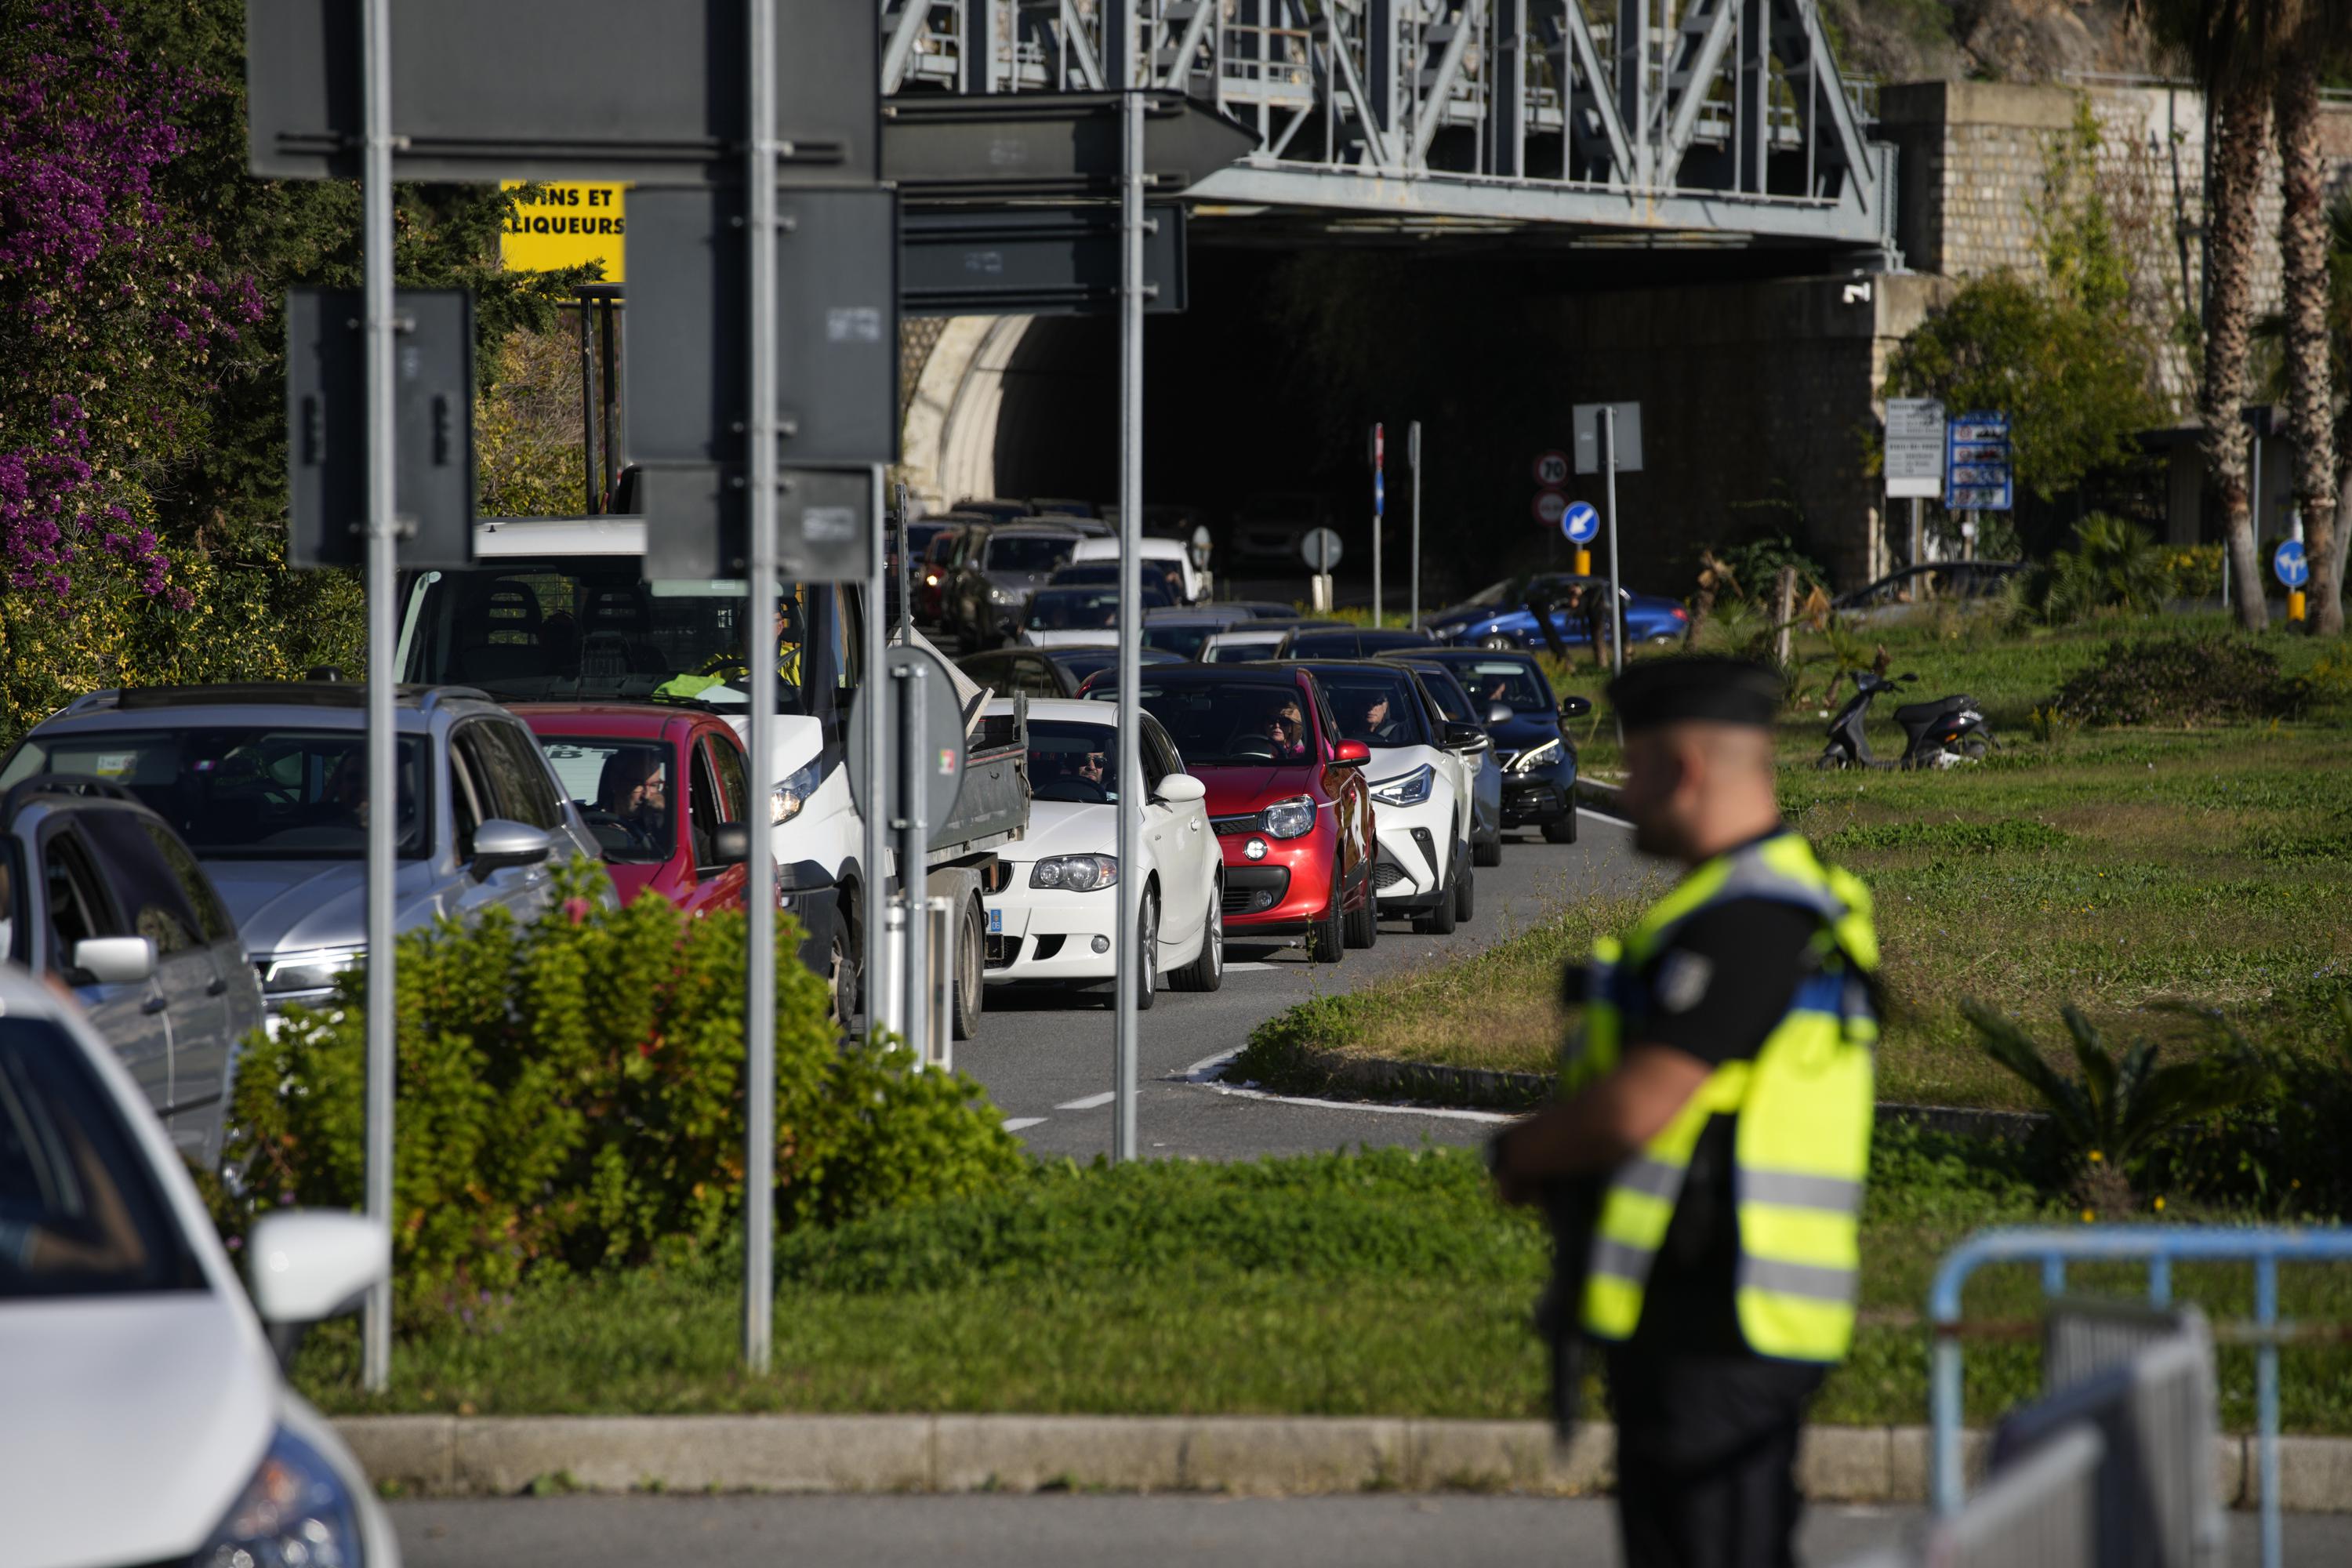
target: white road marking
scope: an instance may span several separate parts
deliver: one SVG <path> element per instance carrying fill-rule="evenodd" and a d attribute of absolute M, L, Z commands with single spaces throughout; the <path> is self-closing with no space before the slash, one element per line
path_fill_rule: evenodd
<path fill-rule="evenodd" d="M 1115 1091 L 1104 1091 L 1097 1094 L 1058 1104 L 1055 1109 L 1064 1110 L 1087 1110 L 1109 1104 L 1115 1098 Z"/>
<path fill-rule="evenodd" d="M 1241 1053 L 1237 1048 L 1197 1062 L 1173 1077 L 1186 1082 L 1205 1082 L 1214 1079 L 1221 1068 Z"/>
<path fill-rule="evenodd" d="M 1339 1110 L 1394 1114 L 1409 1114 L 1488 1123 L 1506 1123 L 1520 1120 L 1520 1114 L 1452 1108 L 1398 1105 L 1357 1101 L 1341 1101 L 1286 1096 L 1265 1091 L 1203 1080 L 1202 1086 L 1221 1094 L 1303 1107 Z"/>
<path fill-rule="evenodd" d="M 1273 971 L 1286 967 L 1293 967 L 1263 961 L 1228 962 L 1224 967 L 1224 973 Z"/>
<path fill-rule="evenodd" d="M 1009 1132 L 1017 1132 L 1043 1123 L 1049 1119 L 1043 1117 L 1009 1118 L 1003 1122 L 1003 1130 Z"/>

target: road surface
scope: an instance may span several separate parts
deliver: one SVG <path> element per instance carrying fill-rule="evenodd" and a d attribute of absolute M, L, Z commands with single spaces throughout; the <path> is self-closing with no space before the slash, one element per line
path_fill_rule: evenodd
<path fill-rule="evenodd" d="M 1624 896 L 1671 871 L 1633 850 L 1630 829 L 1612 819 L 1586 813 L 1576 846 L 1552 846 L 1533 834 L 1508 838 L 1502 865 L 1475 870 L 1475 918 L 1447 937 L 1413 935 L 1405 921 L 1385 921 L 1376 947 L 1349 952 L 1338 965 L 1312 965 L 1302 949 L 1254 949 L 1229 939 L 1227 979 L 1214 994 L 1161 993 L 1153 1009 L 1139 1016 L 1138 1138 L 1145 1154 L 1231 1159 L 1371 1145 L 1478 1142 L 1492 1129 L 1487 1118 L 1321 1106 L 1239 1096 L 1187 1076 L 1207 1077 L 1203 1064 L 1240 1049 L 1257 1023 L 1313 994 L 1349 991 L 1375 978 L 1441 959 L 1472 954 L 1577 900 Z M 983 1083 L 1013 1128 L 1040 1156 L 1088 1159 L 1109 1149 L 1113 1020 L 1108 987 L 1085 989 L 990 987 L 978 1036 L 955 1047 L 955 1065 Z"/>

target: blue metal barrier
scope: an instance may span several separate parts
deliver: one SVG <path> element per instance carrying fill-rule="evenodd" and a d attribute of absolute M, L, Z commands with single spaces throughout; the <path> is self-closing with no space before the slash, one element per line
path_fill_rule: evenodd
<path fill-rule="evenodd" d="M 2279 1431 L 2278 1346 L 2298 1334 L 2278 1320 L 2277 1265 L 2284 1262 L 2352 1262 L 2352 1229 L 2123 1225 L 2074 1227 L 2002 1227 L 1973 1235 L 1942 1259 L 1930 1290 L 1929 1309 L 1935 1339 L 1931 1381 L 1931 1497 L 1937 1513 L 1949 1517 L 1962 1507 L 1964 1486 L 1960 1445 L 1962 1414 L 1961 1290 L 1969 1275 L 1987 1263 L 2040 1261 L 2045 1297 L 2063 1291 L 2068 1261 L 2146 1262 L 2150 1301 L 2168 1305 L 2175 1261 L 2244 1262 L 2254 1269 L 2254 1319 L 2251 1329 L 2236 1328 L 2218 1337 L 2257 1345 L 2257 1416 L 2262 1564 L 2280 1568 L 2282 1559 L 2277 1441 Z"/>

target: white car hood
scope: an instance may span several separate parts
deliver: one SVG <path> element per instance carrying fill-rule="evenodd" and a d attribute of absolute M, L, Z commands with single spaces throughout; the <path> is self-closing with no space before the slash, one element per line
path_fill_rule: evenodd
<path fill-rule="evenodd" d="M 7 1415 L 0 1420 L 0 1490 L 27 1505 L 10 1509 L 0 1560 L 31 1568 L 81 1568 L 191 1557 L 226 1513 L 259 1463 L 277 1423 L 278 1374 L 268 1352 L 232 1303 L 208 1289 L 0 1305 L 0 1380 Z"/>
<path fill-rule="evenodd" d="M 1020 844 L 999 853 L 1005 858 L 1026 862 L 1066 854 L 1115 854 L 1117 826 L 1112 805 L 1037 800 L 1032 803 L 1027 831 Z"/>
<path fill-rule="evenodd" d="M 1114 627 L 1044 630 L 1023 628 L 1019 640 L 1025 646 L 1043 647 L 1115 645 L 1118 640 L 1118 630 Z"/>

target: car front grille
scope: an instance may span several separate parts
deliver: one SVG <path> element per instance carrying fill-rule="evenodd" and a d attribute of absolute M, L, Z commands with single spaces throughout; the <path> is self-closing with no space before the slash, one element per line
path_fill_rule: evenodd
<path fill-rule="evenodd" d="M 1211 826 L 1213 832 L 1221 837 L 1244 834 L 1259 830 L 1262 818 L 1260 815 L 1253 815 L 1211 817 Z"/>
<path fill-rule="evenodd" d="M 1376 889 L 1385 889 L 1407 880 L 1407 876 L 1403 869 L 1393 862 L 1383 859 L 1375 863 L 1372 871 L 1372 881 Z"/>
<path fill-rule="evenodd" d="M 1018 959 L 1024 938 L 999 933 L 990 933 L 984 938 L 983 964 L 986 969 L 1002 969 L 1010 966 Z"/>

